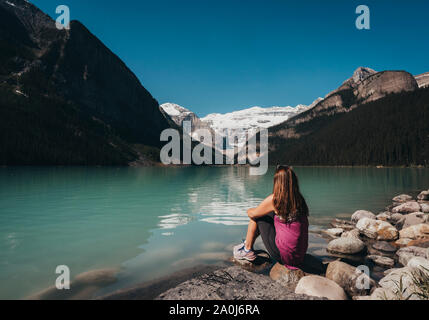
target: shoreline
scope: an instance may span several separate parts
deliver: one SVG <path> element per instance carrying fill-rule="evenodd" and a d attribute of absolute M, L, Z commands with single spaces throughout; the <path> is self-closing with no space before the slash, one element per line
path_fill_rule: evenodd
<path fill-rule="evenodd" d="M 405 195 L 394 196 L 392 204 L 386 206 L 385 211 L 375 214 L 365 210 L 359 210 L 352 214 L 350 220 L 346 220 L 334 218 L 330 224 L 331 228 L 310 231 L 328 240 L 325 257 L 308 254 L 310 260 L 302 265 L 302 270 L 292 271 L 262 256 L 263 262 L 259 265 L 246 262 L 232 260 L 234 266 L 226 267 L 205 265 L 182 270 L 178 272 L 97 298 L 103 300 L 150 300 L 154 299 L 169 300 L 219 299 L 230 300 L 263 299 L 309 300 L 313 299 L 348 300 L 382 300 L 386 298 L 390 300 L 423 299 L 418 294 L 422 289 L 413 282 L 413 277 L 420 275 L 429 282 L 429 274 L 424 274 L 425 266 L 429 266 L 429 190 L 424 190 L 416 197 Z M 361 290 L 357 283 L 358 277 L 355 268 L 359 266 L 367 266 L 370 271 L 369 275 L 363 273 L 359 276 L 366 278 L 370 286 Z M 406 286 L 403 292 L 397 293 L 393 284 L 404 279 Z M 282 291 L 274 298 L 269 292 L 274 288 Z M 216 279 L 226 279 L 221 287 Z"/>

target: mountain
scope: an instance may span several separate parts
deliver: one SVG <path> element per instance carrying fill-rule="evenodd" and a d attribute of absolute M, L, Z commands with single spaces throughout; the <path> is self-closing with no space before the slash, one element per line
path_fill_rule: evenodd
<path fill-rule="evenodd" d="M 177 125 L 181 126 L 184 120 L 191 121 L 193 128 L 210 128 L 214 134 L 216 133 L 223 137 L 236 135 L 237 141 L 230 141 L 225 144 L 227 148 L 236 145 L 244 145 L 247 131 L 253 128 L 269 128 L 285 121 L 296 115 L 305 111 L 311 108 L 323 99 L 319 98 L 311 106 L 300 105 L 293 107 L 281 107 L 277 106 L 265 108 L 255 106 L 251 108 L 224 114 L 214 113 L 200 119 L 191 111 L 179 105 L 170 103 L 162 104 L 161 107 Z"/>
<path fill-rule="evenodd" d="M 161 131 L 170 126 L 160 111 L 158 103 L 144 87 L 128 67 L 96 37 L 78 21 L 71 21 L 69 30 L 58 30 L 53 20 L 33 5 L 24 0 L 0 0 L 0 129 L 0 165 L 27 164 L 74 164 L 123 165 L 137 161 L 142 163 L 157 159 L 159 152 L 155 151 L 161 146 L 159 139 Z"/>
<path fill-rule="evenodd" d="M 167 119 L 170 118 L 174 123 L 180 127 L 183 127 L 183 121 L 187 121 L 191 122 L 192 130 L 194 131 L 198 129 L 206 129 L 210 130 L 213 135 L 214 133 L 210 126 L 206 123 L 201 120 L 196 114 L 185 108 L 179 105 L 172 103 L 165 103 L 160 106 L 161 111 Z"/>
<path fill-rule="evenodd" d="M 297 138 L 310 133 L 319 129 L 324 123 L 320 118 L 331 116 L 336 114 L 349 112 L 360 105 L 374 101 L 382 98 L 389 94 L 414 91 L 418 89 L 418 85 L 414 77 L 406 71 L 390 71 L 376 72 L 372 69 L 360 67 L 356 70 L 351 78 L 347 80 L 337 89 L 328 94 L 324 99 L 318 103 L 312 108 L 294 117 L 293 118 L 270 129 L 270 135 L 273 137 L 278 137 L 286 139 L 293 138 Z"/>
<path fill-rule="evenodd" d="M 210 125 L 216 132 L 224 136 L 228 135 L 233 136 L 237 136 L 237 141 L 229 141 L 228 145 L 231 146 L 239 145 L 240 146 L 244 144 L 246 140 L 246 136 L 248 131 L 253 128 L 268 128 L 283 122 L 299 113 L 307 110 L 307 106 L 301 105 L 294 108 L 292 107 L 276 107 L 262 108 L 257 106 L 242 110 L 224 114 L 210 114 L 200 120 Z"/>
<path fill-rule="evenodd" d="M 420 88 L 414 77 L 406 71 L 391 71 L 377 72 L 368 68 L 359 68 L 350 79 L 346 81 L 336 90 L 329 94 L 313 108 L 279 125 L 269 129 L 269 159 L 272 164 L 284 163 L 298 165 L 429 165 L 429 159 L 429 88 Z"/>

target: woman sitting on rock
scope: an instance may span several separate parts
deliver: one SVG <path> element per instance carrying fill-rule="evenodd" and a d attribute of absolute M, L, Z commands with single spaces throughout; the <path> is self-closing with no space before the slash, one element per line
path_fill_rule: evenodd
<path fill-rule="evenodd" d="M 247 211 L 250 221 L 248 228 L 246 239 L 242 244 L 234 247 L 234 259 L 253 261 L 257 258 L 253 250 L 253 244 L 260 234 L 267 251 L 273 259 L 291 269 L 297 269 L 303 262 L 308 246 L 308 207 L 305 200 L 300 192 L 297 176 L 291 168 L 287 166 L 278 166 L 274 176 L 274 184 L 273 193 L 269 196 L 256 208 L 252 208 Z"/>

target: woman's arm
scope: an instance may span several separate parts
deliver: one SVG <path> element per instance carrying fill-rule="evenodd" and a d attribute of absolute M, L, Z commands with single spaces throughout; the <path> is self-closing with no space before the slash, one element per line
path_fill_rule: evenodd
<path fill-rule="evenodd" d="M 252 208 L 247 211 L 247 213 L 250 219 L 256 219 L 264 216 L 275 210 L 273 203 L 273 195 L 271 195 L 261 202 L 257 208 Z"/>

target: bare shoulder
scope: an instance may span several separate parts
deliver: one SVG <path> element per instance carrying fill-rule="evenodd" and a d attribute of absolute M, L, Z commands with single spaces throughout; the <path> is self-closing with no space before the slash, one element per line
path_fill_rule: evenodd
<path fill-rule="evenodd" d="M 262 203 L 271 207 L 274 208 L 273 195 L 272 193 L 271 195 L 269 195 L 265 200 L 264 199 Z"/>

